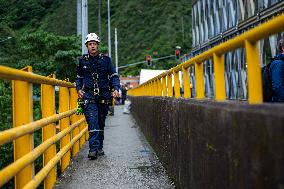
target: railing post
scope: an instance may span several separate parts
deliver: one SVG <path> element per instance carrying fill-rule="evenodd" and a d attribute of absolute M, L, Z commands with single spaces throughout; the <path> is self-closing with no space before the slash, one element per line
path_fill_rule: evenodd
<path fill-rule="evenodd" d="M 148 84 L 144 84 L 145 88 L 145 93 L 146 95 L 144 96 L 149 96 L 149 91 Z"/>
<path fill-rule="evenodd" d="M 25 124 L 29 123 L 33 121 L 33 98 L 32 100 L 33 94 L 33 88 L 32 84 L 25 81 L 14 81 L 13 79 L 12 84 L 13 108 L 13 127 L 19 127 Z M 15 161 L 33 150 L 34 146 L 33 134 L 28 134 L 30 135 L 23 136 L 15 140 L 14 141 L 14 159 Z M 15 179 L 15 188 L 17 189 L 22 188 L 33 178 L 34 174 L 34 163 L 31 164 L 24 168 L 23 170 L 16 174 Z M 29 66 L 22 69 L 23 71 L 32 72 L 32 67 Z"/>
<path fill-rule="evenodd" d="M 224 55 L 218 55 L 214 53 L 213 56 L 214 73 L 215 87 L 215 100 L 218 101 L 222 101 L 226 99 L 225 87 L 224 62 Z"/>
<path fill-rule="evenodd" d="M 70 88 L 70 109 L 75 109 L 77 106 L 77 92 L 75 88 Z M 73 145 L 72 150 L 72 157 L 74 157 L 79 151 L 79 141 L 78 141 Z M 74 114 L 71 117 L 71 124 L 73 124 L 79 120 L 78 115 Z M 76 127 L 72 132 L 72 139 L 78 135 L 79 133 L 79 127 Z"/>
<path fill-rule="evenodd" d="M 69 91 L 67 87 L 60 87 L 59 90 L 59 112 L 61 113 L 69 110 Z M 65 168 L 69 165 L 70 161 L 70 151 L 69 151 L 62 157 L 61 162 L 61 172 L 64 172 Z M 67 117 L 60 120 L 60 131 L 62 131 L 70 126 L 69 117 Z M 70 143 L 70 134 L 68 134 L 60 140 L 60 148 L 61 149 L 65 146 Z"/>
<path fill-rule="evenodd" d="M 182 66 L 183 78 L 183 82 L 184 94 L 184 98 L 189 98 L 191 97 L 190 84 L 190 78 L 188 73 L 188 69 L 187 69 L 183 67 Z"/>
<path fill-rule="evenodd" d="M 180 98 L 181 94 L 180 96 L 180 86 L 179 75 L 179 71 L 175 72 L 174 70 L 174 86 L 175 94 L 175 98 Z"/>
<path fill-rule="evenodd" d="M 162 88 L 163 96 L 167 96 L 167 89 L 166 76 L 165 76 L 163 77 L 162 78 Z"/>
<path fill-rule="evenodd" d="M 168 92 L 168 96 L 171 97 L 173 96 L 173 92 L 172 79 L 172 74 L 171 72 L 168 76 L 167 74 L 167 82 Z"/>
<path fill-rule="evenodd" d="M 153 96 L 157 96 L 157 84 L 156 80 L 153 81 L 153 85 L 154 91 Z"/>
<path fill-rule="evenodd" d="M 159 96 L 159 83 L 157 82 L 159 82 L 157 78 L 155 81 L 155 90 L 156 88 L 155 96 Z"/>
<path fill-rule="evenodd" d="M 162 83 L 161 78 L 158 79 L 159 91 L 159 96 L 162 96 L 162 90 L 163 92 L 162 87 Z"/>
<path fill-rule="evenodd" d="M 246 40 L 245 43 L 246 55 L 248 84 L 248 102 L 251 104 L 258 104 L 263 102 L 262 89 L 262 81 L 261 74 L 260 61 L 259 54 L 258 43 L 253 43 L 249 41 Z"/>
<path fill-rule="evenodd" d="M 195 68 L 196 84 L 196 98 L 199 99 L 203 99 L 205 97 L 204 94 L 204 81 L 203 68 L 203 64 L 201 63 L 195 63 Z"/>
<path fill-rule="evenodd" d="M 51 116 L 55 114 L 55 91 L 54 86 L 50 85 L 42 84 L 41 87 L 41 102 L 42 118 L 45 118 Z M 42 128 L 42 140 L 43 142 L 52 137 L 56 134 L 56 130 L 54 122 Z M 46 189 L 52 189 L 56 181 L 56 167 L 54 167 L 49 173 L 49 174 L 44 181 L 44 188 Z M 43 165 L 45 166 L 52 158 L 56 156 L 56 146 L 57 145 L 53 144 L 44 152 L 43 157 Z"/>
<path fill-rule="evenodd" d="M 152 80 L 149 84 L 151 92 L 150 94 L 152 94 L 149 96 L 154 96 L 154 89 L 153 82 Z"/>

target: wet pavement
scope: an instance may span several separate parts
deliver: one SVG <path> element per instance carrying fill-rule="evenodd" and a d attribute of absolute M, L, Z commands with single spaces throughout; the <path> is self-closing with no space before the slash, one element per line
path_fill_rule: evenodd
<path fill-rule="evenodd" d="M 145 139 L 139 128 L 130 114 L 123 114 L 123 106 L 115 106 L 115 116 L 108 116 L 106 122 L 104 147 L 105 155 L 100 157 L 96 160 L 90 160 L 87 158 L 88 150 L 88 141 L 83 148 L 73 160 L 70 167 L 62 174 L 55 186 L 56 189 L 66 188 L 75 189 L 87 189 L 91 188 L 102 189 L 132 189 L 137 188 L 142 189 L 146 188 L 155 189 L 159 188 L 166 189 L 170 189 L 175 188 L 173 183 L 168 178 L 165 171 L 154 152 Z"/>

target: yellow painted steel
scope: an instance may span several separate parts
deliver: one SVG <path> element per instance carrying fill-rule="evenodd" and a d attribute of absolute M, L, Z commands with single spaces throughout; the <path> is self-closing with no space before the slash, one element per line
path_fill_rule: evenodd
<path fill-rule="evenodd" d="M 69 110 L 69 92 L 68 88 L 64 87 L 60 87 L 59 90 L 59 112 L 64 112 Z M 70 162 L 70 151 L 68 151 L 63 157 L 61 161 L 61 170 L 63 173 L 65 169 L 66 169 Z M 69 127 L 70 121 L 68 116 L 67 118 L 61 119 L 60 122 L 60 131 L 64 130 L 65 128 Z M 61 149 L 69 143 L 70 143 L 70 134 L 69 134 L 62 138 L 62 139 L 60 143 L 60 149 Z"/>
<path fill-rule="evenodd" d="M 13 108 L 13 127 L 15 128 L 24 125 L 33 121 L 33 113 L 32 84 L 25 81 L 12 81 Z M 15 161 L 19 159 L 26 154 L 32 151 L 34 146 L 33 138 L 33 134 L 29 134 L 14 140 L 14 159 Z M 15 178 L 15 188 L 21 188 L 27 183 L 31 180 L 34 174 L 34 165 L 35 164 L 31 163 L 24 169 L 18 173 Z M 32 67 L 25 67 L 22 72 L 32 72 Z"/>
<path fill-rule="evenodd" d="M 159 91 L 159 96 L 163 96 L 162 82 L 160 77 L 158 80 L 158 90 L 159 88 L 158 93 Z"/>
<path fill-rule="evenodd" d="M 184 98 L 189 98 L 191 97 L 190 82 L 190 78 L 188 72 L 188 70 L 186 68 L 182 67 L 183 78 L 183 82 L 184 86 L 183 84 L 184 92 Z"/>
<path fill-rule="evenodd" d="M 68 145 L 67 145 L 57 153 L 57 156 L 56 156 L 50 161 L 49 162 L 44 168 L 40 170 L 34 178 L 25 186 L 24 187 L 23 189 L 32 189 L 37 188 L 42 181 L 47 175 L 52 168 L 56 165 L 65 154 L 69 152 L 70 149 L 74 144 L 77 141 L 86 133 L 87 129 L 86 127 L 85 129 L 80 132 L 76 137 L 72 139 Z"/>
<path fill-rule="evenodd" d="M 269 37 L 271 35 L 284 31 L 284 15 L 283 13 L 277 16 L 266 22 L 238 36 L 219 45 L 214 47 L 209 50 L 186 61 L 150 80 L 145 84 L 150 83 L 158 77 L 163 77 L 169 75 L 182 70 L 182 68 L 187 68 L 191 65 L 195 64 L 197 62 L 203 62 L 212 58 L 214 53 L 218 56 L 221 56 L 228 52 L 232 51 L 238 48 L 243 48 L 245 45 L 245 41 L 250 41 L 251 44 L 253 44 L 258 41 L 265 38 Z M 250 85 L 252 84 L 248 84 L 248 88 L 253 87 L 249 89 L 251 94 L 249 98 L 249 103 L 253 104 L 262 102 L 263 99 L 259 100 L 260 96 L 253 94 L 257 92 L 251 89 L 256 87 Z M 259 78 L 259 67 L 256 71 L 256 76 L 255 81 L 250 83 L 256 84 L 259 93 L 259 87 L 261 84 Z M 204 89 L 199 89 L 198 84 L 196 89 L 201 96 L 197 98 L 204 98 Z M 205 87 L 200 81 L 199 85 Z M 250 48 L 250 44 L 246 46 Z M 221 94 L 224 92 L 222 91 L 219 93 Z M 260 62 L 256 62 L 257 64 Z M 131 93 L 131 89 L 129 92 Z M 171 96 L 170 94 L 167 96 Z M 249 76 L 254 77 L 255 76 Z M 222 98 L 222 96 L 219 97 Z"/>
<path fill-rule="evenodd" d="M 146 96 L 150 96 L 150 91 L 149 84 L 144 84 L 146 89 Z M 131 95 L 128 93 L 129 90 L 128 89 L 127 93 L 127 94 Z"/>
<path fill-rule="evenodd" d="M 224 64 L 225 66 L 224 59 L 224 55 L 218 56 L 218 55 L 214 53 L 213 56 L 214 73 L 215 89 L 215 99 L 218 101 L 223 101 L 226 99 L 225 86 L 225 71 Z"/>
<path fill-rule="evenodd" d="M 155 81 L 152 81 L 151 83 L 151 87 L 153 90 L 152 91 L 153 95 L 151 96 L 155 96 L 156 89 L 155 88 Z"/>
<path fill-rule="evenodd" d="M 201 63 L 196 63 L 195 65 L 195 69 L 196 85 L 196 98 L 199 99 L 203 99 L 204 97 L 204 81 L 203 64 Z"/>
<path fill-rule="evenodd" d="M 15 176 L 17 172 L 21 171 L 23 169 L 32 162 L 34 161 L 51 146 L 53 145 L 59 140 L 69 133 L 80 124 L 82 124 L 85 120 L 86 119 L 82 119 L 77 122 L 73 124 L 69 127 L 62 131 L 56 135 L 48 139 L 38 146 L 31 152 L 25 155 L 13 163 L 9 165 L 0 171 L 0 187 L 4 185 L 7 182 L 14 176 Z M 50 163 L 51 160 L 46 164 L 46 165 Z"/>
<path fill-rule="evenodd" d="M 245 42 L 246 56 L 247 68 L 248 88 L 248 100 L 250 104 L 256 104 L 261 103 L 263 102 L 262 91 L 262 80 L 261 76 L 260 59 L 259 52 L 258 43 L 256 43 L 250 42 L 246 40 Z"/>
<path fill-rule="evenodd" d="M 174 72 L 174 84 L 175 98 L 180 98 L 181 94 L 180 96 L 180 85 L 179 76 L 179 72 Z"/>
<path fill-rule="evenodd" d="M 161 96 L 160 93 L 160 82 L 158 78 L 156 81 L 156 96 Z"/>
<path fill-rule="evenodd" d="M 71 88 L 70 91 L 70 109 L 73 109 L 77 107 L 77 92 L 75 88 Z M 79 142 L 77 141 L 72 148 L 72 157 L 74 157 L 79 151 Z M 72 124 L 79 120 L 79 116 L 75 114 L 74 113 L 71 117 L 71 124 Z M 71 139 L 72 138 L 73 138 L 77 135 L 79 134 L 79 128 L 77 127 L 73 130 L 72 135 Z"/>
<path fill-rule="evenodd" d="M 21 70 L 16 70 L 18 69 L 11 68 L 4 66 L 0 66 L 0 78 L 5 79 L 13 80 L 17 80 L 26 81 L 31 83 L 44 84 L 61 86 L 68 87 L 75 87 L 75 85 L 69 82 L 57 80 L 58 79 L 50 78 L 46 77 L 31 73 L 26 72 Z"/>
<path fill-rule="evenodd" d="M 168 74 L 170 75 L 167 75 L 167 80 L 168 94 L 169 97 L 173 97 L 173 93 L 172 78 L 172 74 Z"/>
<path fill-rule="evenodd" d="M 153 96 L 157 96 L 157 83 L 155 79 L 153 82 Z"/>
<path fill-rule="evenodd" d="M 68 115 L 69 116 L 75 113 L 75 110 L 69 110 L 69 96 L 68 87 L 74 89 L 75 85 L 69 82 L 61 81 L 54 78 L 50 78 L 30 73 L 32 71 L 31 67 L 27 67 L 21 70 L 17 70 L 9 67 L 0 66 L 0 79 L 12 79 L 13 111 L 13 128 L 0 132 L 0 146 L 14 140 L 14 157 L 15 161 L 0 171 L 0 188 L 15 175 L 15 188 L 23 188 L 24 185 L 33 179 L 34 171 L 33 163 L 40 155 L 44 153 L 43 162 L 44 165 L 50 165 L 51 159 L 55 157 L 58 158 L 56 155 L 55 141 L 64 137 L 80 124 L 84 126 L 85 118 L 75 126 L 70 126 Z M 33 118 L 32 83 L 42 84 L 41 96 L 42 118 L 43 119 L 33 122 Z M 45 179 L 45 188 L 52 188 L 56 180 L 56 168 L 54 166 L 50 168 L 49 174 L 47 174 L 41 180 Z M 55 102 L 54 85 L 60 86 L 64 89 L 60 91 L 60 110 L 62 113 L 55 115 Z M 41 128 L 42 128 L 42 138 L 43 142 L 37 148 L 33 149 L 33 132 Z M 62 132 L 55 136 L 55 127 L 54 122 L 63 118 L 62 124 L 66 120 L 67 128 Z M 78 135 L 77 140 L 84 134 L 86 133 L 86 129 L 82 130 L 82 135 Z M 69 139 L 67 146 L 73 146 Z M 69 157 L 69 161 L 65 161 L 68 166 L 70 159 L 70 154 Z M 65 108 L 70 111 L 63 112 Z M 62 160 L 62 165 L 64 166 L 64 159 Z M 65 95 L 61 92 L 65 90 Z M 85 141 L 85 136 L 83 140 Z"/>
<path fill-rule="evenodd" d="M 152 96 L 155 96 L 155 82 L 153 81 L 151 82 Z"/>
<path fill-rule="evenodd" d="M 76 111 L 75 109 L 66 112 L 50 116 L 51 117 L 46 118 L 33 122 L 20 126 L 22 127 L 17 127 L 13 128 L 0 132 L 0 145 L 2 145 L 12 141 L 17 138 L 23 136 L 27 134 L 30 134 L 46 125 L 50 124 L 61 119 L 71 115 L 75 113 Z"/>
<path fill-rule="evenodd" d="M 153 91 L 153 96 L 155 96 L 156 92 L 155 80 L 154 79 L 152 83 L 151 83 Z"/>
<path fill-rule="evenodd" d="M 159 96 L 159 80 L 157 78 L 155 81 L 156 88 L 155 86 L 156 90 L 156 96 Z"/>
<path fill-rule="evenodd" d="M 154 96 L 153 91 L 154 89 L 152 85 L 153 82 L 149 82 L 150 94 L 150 96 Z"/>
<path fill-rule="evenodd" d="M 162 88 L 163 96 L 167 96 L 167 88 L 166 77 L 162 77 Z"/>
<path fill-rule="evenodd" d="M 54 86 L 50 85 L 43 84 L 42 86 L 41 84 L 41 100 L 42 118 L 50 117 L 51 116 L 55 114 L 55 90 Z M 42 128 L 42 143 L 55 135 L 56 135 L 56 130 L 55 125 L 56 124 L 52 123 Z M 47 177 L 44 182 L 44 188 L 46 189 L 52 189 L 56 181 L 56 167 L 54 167 L 51 171 Z M 53 144 L 46 150 L 43 156 L 43 166 L 45 166 L 56 154 L 56 146 L 57 145 Z"/>
<path fill-rule="evenodd" d="M 157 81 L 155 79 L 153 82 L 154 92 L 154 96 L 157 96 Z"/>
<path fill-rule="evenodd" d="M 151 96 L 154 96 L 155 92 L 154 94 L 155 91 L 154 90 L 154 81 L 153 81 L 151 82 L 150 82 Z"/>

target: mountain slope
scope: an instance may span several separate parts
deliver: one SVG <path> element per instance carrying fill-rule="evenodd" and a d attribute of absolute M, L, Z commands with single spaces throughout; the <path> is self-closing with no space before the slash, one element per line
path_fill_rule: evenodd
<path fill-rule="evenodd" d="M 114 57 L 114 28 L 118 28 L 118 47 L 119 65 L 122 65 L 144 60 L 146 55 L 153 55 L 153 52 L 158 52 L 158 57 L 174 54 L 175 46 L 182 46 L 182 53 L 188 51 L 191 46 L 191 5 L 190 1 L 184 0 L 177 1 L 171 0 L 130 0 L 132 1 L 121 0 L 111 1 L 111 21 L 112 43 L 112 57 Z M 24 3 L 14 3 L 17 1 L 9 1 L 0 0 L 2 6 L 0 14 L 4 19 L 0 22 L 6 24 L 14 30 L 22 32 L 28 32 L 38 30 L 50 32 L 59 35 L 76 35 L 76 0 L 42 0 L 38 1 L 34 0 L 22 1 Z M 89 32 L 98 32 L 98 8 L 97 1 L 89 1 Z M 101 0 L 101 33 L 102 45 L 107 45 L 107 0 Z M 172 60 L 160 61 L 156 63 L 155 67 L 159 69 L 167 69 L 179 62 L 171 58 Z M 133 73 L 137 74 L 138 70 L 132 67 L 125 70 L 125 73 Z"/>

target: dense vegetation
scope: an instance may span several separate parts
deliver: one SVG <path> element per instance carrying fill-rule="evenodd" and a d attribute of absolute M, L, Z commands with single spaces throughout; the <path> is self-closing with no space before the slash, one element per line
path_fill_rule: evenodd
<path fill-rule="evenodd" d="M 62 79 L 68 78 L 74 82 L 76 62 L 81 53 L 80 36 L 76 36 L 76 0 L 4 0 L 0 0 L 0 65 L 3 65 L 16 68 L 22 68 L 28 65 L 33 66 L 33 72 L 43 75 L 47 75 L 55 73 L 57 78 Z M 111 2 L 111 21 L 112 41 L 114 41 L 114 28 L 118 28 L 118 41 L 119 65 L 123 65 L 145 60 L 145 55 L 152 55 L 156 52 L 158 57 L 174 54 L 175 46 L 182 46 L 181 52 L 186 53 L 190 49 L 191 43 L 191 19 L 190 15 L 191 7 L 190 1 L 184 0 L 177 1 L 171 0 L 133 0 L 129 1 L 117 0 Z M 0 131 L 7 129 L 12 127 L 11 90 L 11 82 L 0 80 L 0 106 L 1 110 L 0 119 Z M 98 10 L 97 1 L 89 1 L 89 32 L 94 32 L 98 33 L 98 19 L 97 21 Z M 107 46 L 107 0 L 101 0 L 101 34 L 102 46 Z M 6 166 L 9 162 L 13 161 L 12 144 L 8 144 L 0 147 L 0 169 Z M 153 69 L 168 69 L 179 62 L 174 59 L 155 62 Z M 127 75 L 138 75 L 141 68 L 147 68 L 146 64 L 127 68 L 120 72 L 120 74 Z M 40 109 L 39 102 L 34 102 L 34 119 L 40 119 Z M 41 142 L 40 135 L 40 131 L 35 135 L 35 146 Z M 39 87 L 34 86 L 34 95 L 39 95 Z M 41 165 L 41 158 L 35 163 L 38 169 Z M 112 57 L 114 57 L 114 43 L 112 43 Z M 10 182 L 6 187 L 12 187 Z"/>
<path fill-rule="evenodd" d="M 167 55 L 174 54 L 175 46 L 182 46 L 182 53 L 188 52 L 191 45 L 191 19 L 190 15 L 191 7 L 190 1 L 182 0 L 178 1 L 170 0 L 136 0 L 126 1 L 118 0 L 116 1 L 111 1 L 111 11 L 112 41 L 114 41 L 114 28 L 118 28 L 118 41 L 119 65 L 122 65 L 144 60 L 146 55 L 153 55 L 153 52 L 157 52 L 159 57 Z M 10 1 L 0 0 L 0 17 L 2 18 L 0 28 L 0 39 L 8 36 L 12 36 L 14 40 L 5 41 L 5 45 L 12 44 L 6 50 L 10 51 L 9 56 L 14 55 L 16 49 L 20 48 L 21 44 L 18 39 L 22 38 L 25 34 L 33 32 L 46 32 L 54 34 L 56 36 L 76 36 L 76 0 L 63 1 L 55 0 L 31 0 L 18 2 L 14 0 Z M 98 33 L 98 10 L 97 1 L 89 1 L 89 31 Z M 101 0 L 101 37 L 103 45 L 107 45 L 107 0 Z M 156 69 L 167 69 L 178 63 L 173 59 L 156 63 Z M 127 69 L 122 72 L 124 74 L 139 74 L 139 65 L 138 68 L 133 68 Z M 1 57 L 5 57 L 5 59 L 2 58 L 0 63 L 7 62 L 5 54 L 1 46 Z M 112 54 L 114 57 L 114 43 L 112 43 Z M 13 56 L 13 62 L 19 62 Z M 79 44 L 77 50 L 81 47 Z"/>

